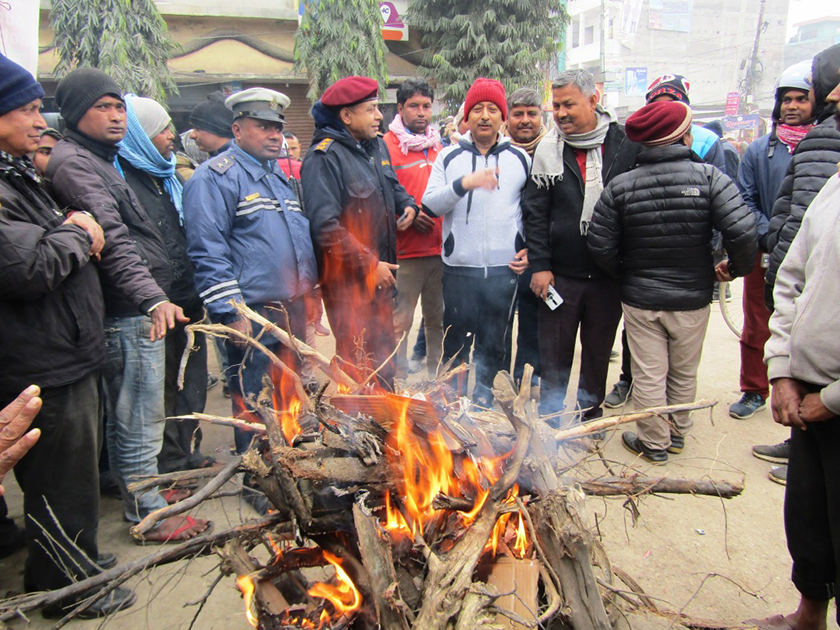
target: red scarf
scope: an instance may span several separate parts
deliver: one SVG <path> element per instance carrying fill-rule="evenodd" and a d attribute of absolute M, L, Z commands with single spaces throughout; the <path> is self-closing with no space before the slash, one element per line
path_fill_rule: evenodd
<path fill-rule="evenodd" d="M 780 141 L 788 147 L 789 153 L 793 153 L 799 143 L 808 133 L 814 126 L 814 124 L 801 125 L 797 126 L 792 126 L 784 124 L 778 124 L 776 128 L 776 134 Z"/>

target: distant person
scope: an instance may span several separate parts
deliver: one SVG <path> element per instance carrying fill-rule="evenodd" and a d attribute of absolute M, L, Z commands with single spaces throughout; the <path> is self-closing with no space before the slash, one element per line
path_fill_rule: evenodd
<path fill-rule="evenodd" d="M 759 250 L 753 271 L 744 278 L 743 297 L 744 326 L 740 342 L 741 355 L 740 384 L 741 398 L 729 407 L 729 415 L 737 419 L 748 419 L 764 408 L 770 393 L 766 366 L 763 361 L 765 344 L 770 335 L 768 325 L 770 314 L 764 303 L 764 278 L 768 248 L 767 233 L 773 205 L 793 154 L 800 142 L 813 128 L 813 111 L 810 95 L 811 60 L 793 66 L 784 71 L 777 82 L 771 132 L 751 144 L 744 156 L 737 181 L 743 199 L 756 217 Z M 764 451 L 771 447 L 755 447 L 754 451 L 758 457 L 773 457 L 772 461 L 783 464 L 786 459 L 787 441 L 775 452 Z"/>
<path fill-rule="evenodd" d="M 427 344 L 427 375 L 434 378 L 441 358 L 444 332 L 443 323 L 443 303 L 442 220 L 420 211 L 409 229 L 397 232 L 397 258 L 400 268 L 397 275 L 394 323 L 396 336 L 407 335 L 397 351 L 397 376 L 405 379 L 409 368 L 407 358 L 408 334 L 411 330 L 418 301 L 421 305 L 425 337 Z M 442 148 L 437 130 L 431 123 L 434 90 L 424 79 L 410 78 L 401 85 L 397 92 L 397 113 L 383 139 L 388 150 L 397 178 L 419 207 L 432 172 L 432 168 Z"/>
<path fill-rule="evenodd" d="M 46 128 L 41 132 L 38 147 L 32 155 L 32 160 L 36 170 L 40 176 L 44 176 L 54 147 L 63 137 L 61 133 L 54 129 L 50 128 Z"/>
<path fill-rule="evenodd" d="M 784 522 L 788 547 L 793 563 L 791 580 L 801 596 L 797 611 L 787 615 L 777 615 L 755 622 L 761 630 L 817 630 L 825 628 L 830 599 L 837 599 L 840 558 L 840 486 L 840 362 L 840 318 L 837 307 L 840 296 L 840 250 L 837 227 L 840 222 L 840 178 L 835 171 L 812 201 L 778 269 L 774 289 L 775 310 L 770 319 L 771 336 L 765 347 L 765 358 L 772 388 L 771 403 L 774 421 L 791 429 L 788 471 L 784 505 Z M 814 89 L 823 98 L 819 101 L 821 125 L 829 123 L 840 133 L 840 63 L 825 65 L 830 59 L 823 56 L 814 62 Z M 819 82 L 833 78 L 836 87 L 827 94 L 817 87 Z M 836 607 L 835 618 L 840 622 L 840 607 Z"/>
<path fill-rule="evenodd" d="M 716 274 L 720 280 L 743 276 L 752 269 L 756 252 L 755 219 L 742 200 L 733 181 L 718 169 L 705 163 L 691 151 L 692 112 L 685 103 L 665 101 L 648 104 L 626 119 L 625 131 L 628 139 L 644 146 L 633 171 L 619 175 L 608 184 L 596 205 L 588 236 L 588 250 L 597 264 L 613 277 L 620 279 L 625 326 L 633 363 L 635 405 L 638 410 L 694 402 L 697 388 L 697 373 L 709 317 L 712 292 Z M 686 436 L 693 426 L 689 411 L 637 421 L 638 434 L 629 431 L 622 433 L 622 443 L 629 451 L 654 464 L 666 463 L 669 453 L 682 453 Z M 712 261 L 712 229 L 720 231 L 730 258 L 715 268 Z"/>

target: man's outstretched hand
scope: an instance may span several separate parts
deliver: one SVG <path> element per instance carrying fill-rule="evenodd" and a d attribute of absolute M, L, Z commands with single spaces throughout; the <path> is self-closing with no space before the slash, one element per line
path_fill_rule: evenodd
<path fill-rule="evenodd" d="M 36 385 L 31 385 L 25 390 L 11 403 L 0 412 L 0 484 L 8 471 L 31 449 L 40 437 L 40 429 L 27 430 L 40 410 L 43 403 L 39 397 L 40 390 Z M 0 485 L 0 497 L 4 491 L 2 485 Z"/>

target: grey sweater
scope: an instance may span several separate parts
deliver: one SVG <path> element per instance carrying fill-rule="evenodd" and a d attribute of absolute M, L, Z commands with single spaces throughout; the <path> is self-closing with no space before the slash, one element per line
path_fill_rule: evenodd
<path fill-rule="evenodd" d="M 840 183 L 840 175 L 833 175 L 810 205 L 804 217 L 801 227 L 779 269 L 774 290 L 775 310 L 769 322 L 771 336 L 765 347 L 765 358 L 770 379 L 790 377 L 822 388 L 820 394 L 823 405 L 840 416 L 840 312 L 837 307 L 840 302 Z"/>

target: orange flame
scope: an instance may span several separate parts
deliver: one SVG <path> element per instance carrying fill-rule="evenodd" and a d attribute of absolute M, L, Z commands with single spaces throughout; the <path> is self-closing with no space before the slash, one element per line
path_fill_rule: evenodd
<path fill-rule="evenodd" d="M 242 575 L 237 578 L 236 583 L 243 595 L 243 598 L 245 602 L 246 616 L 250 624 L 255 628 L 258 626 L 258 618 L 253 611 L 252 607 L 254 596 L 255 586 L 249 575 Z"/>
<path fill-rule="evenodd" d="M 521 511 L 518 515 L 518 526 L 516 532 L 516 540 L 513 549 L 520 559 L 524 559 L 526 556 L 528 548 L 528 538 L 527 531 L 525 527 L 525 521 Z"/>
<path fill-rule="evenodd" d="M 342 566 L 339 558 L 328 552 L 323 550 L 324 557 L 335 569 L 338 585 L 333 585 L 319 582 L 314 584 L 307 593 L 311 596 L 326 599 L 331 602 L 336 611 L 339 615 L 353 612 L 359 609 L 363 600 L 360 593 Z"/>
<path fill-rule="evenodd" d="M 292 446 L 295 438 L 302 432 L 298 419 L 301 408 L 301 402 L 297 396 L 294 383 L 290 377 L 284 374 L 281 370 L 272 364 L 271 373 L 274 388 L 272 395 L 272 403 L 276 416 L 280 419 L 281 430 L 288 445 Z"/>

